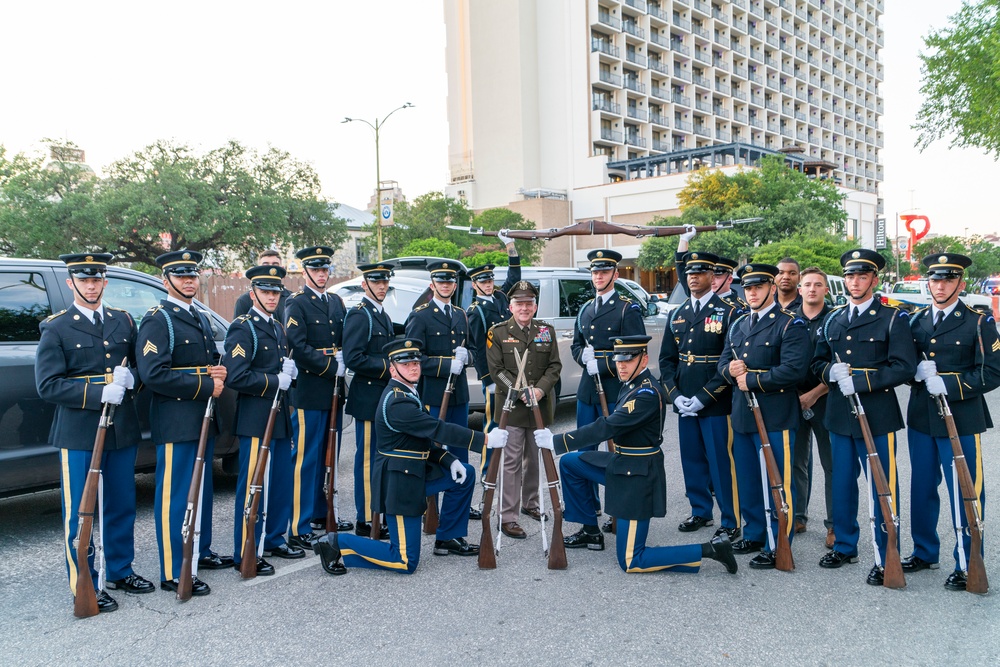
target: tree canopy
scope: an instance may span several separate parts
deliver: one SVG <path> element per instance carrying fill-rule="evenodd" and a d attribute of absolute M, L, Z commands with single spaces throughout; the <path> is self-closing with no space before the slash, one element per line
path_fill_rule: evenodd
<path fill-rule="evenodd" d="M 706 169 L 694 172 L 678 196 L 682 209 L 681 217 L 657 218 L 650 224 L 660 226 L 685 225 L 709 225 L 724 220 L 761 217 L 761 221 L 740 225 L 730 230 L 700 234 L 691 242 L 691 249 L 711 252 L 742 261 L 753 259 L 760 248 L 798 235 L 821 238 L 843 235 L 846 213 L 841 205 L 844 197 L 832 180 L 816 179 L 787 166 L 781 157 L 769 156 L 760 161 L 759 169 L 741 170 L 732 174 Z M 673 257 L 679 240 L 677 236 L 648 240 L 641 248 L 637 263 L 643 268 L 650 269 L 673 265 Z"/>
<path fill-rule="evenodd" d="M 321 242 L 335 247 L 347 240 L 346 223 L 335 216 L 334 208 L 320 198 L 320 181 L 311 166 L 274 147 L 261 154 L 234 141 L 200 156 L 184 144 L 159 141 L 107 166 L 103 180 L 81 164 L 55 161 L 46 166 L 44 158 L 19 154 L 9 158 L 0 146 L 0 247 L 9 254 L 30 257 L 53 257 L 65 252 L 96 249 L 113 253 L 120 261 L 153 264 L 156 256 L 173 249 L 188 248 L 202 250 L 218 266 L 250 264 L 258 252 L 267 247 Z"/>
<path fill-rule="evenodd" d="M 981 148 L 996 159 L 1000 157 L 1000 31 L 1000 0 L 979 0 L 974 2 L 964 1 L 960 11 L 949 19 L 951 25 L 934 31 L 924 38 L 925 52 L 920 54 L 923 81 L 921 87 L 922 101 L 913 129 L 918 130 L 917 146 L 922 150 L 935 141 L 948 137 L 951 146 Z"/>
<path fill-rule="evenodd" d="M 458 259 L 471 266 L 489 262 L 500 265 L 507 265 L 507 254 L 495 238 L 472 235 L 464 231 L 448 229 L 448 225 L 463 227 L 480 227 L 487 230 L 516 229 L 527 230 L 535 228 L 534 222 L 525 219 L 522 215 L 503 208 L 487 209 L 475 215 L 463 201 L 449 197 L 440 192 L 431 192 L 418 197 L 412 202 L 397 202 L 394 211 L 394 226 L 383 228 L 383 257 L 426 255 Z M 514 241 L 523 265 L 530 265 L 539 261 L 544 246 L 540 241 Z"/>

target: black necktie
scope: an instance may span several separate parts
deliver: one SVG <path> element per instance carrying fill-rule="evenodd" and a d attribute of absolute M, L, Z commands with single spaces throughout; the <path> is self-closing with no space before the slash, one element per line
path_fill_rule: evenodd
<path fill-rule="evenodd" d="M 759 320 L 759 316 L 756 312 L 752 314 L 751 321 L 751 331 L 756 326 Z"/>
<path fill-rule="evenodd" d="M 853 309 L 852 314 L 850 319 L 850 323 L 856 321 L 859 316 L 859 309 L 856 305 Z"/>
<path fill-rule="evenodd" d="M 101 314 L 99 310 L 94 311 L 94 324 L 98 330 L 103 331 L 103 322 Z"/>
<path fill-rule="evenodd" d="M 693 301 L 693 315 L 692 319 L 696 322 L 699 318 L 701 310 L 701 306 L 700 301 Z"/>
<path fill-rule="evenodd" d="M 939 310 L 937 313 L 934 328 L 938 328 L 941 324 L 945 316 L 944 311 Z"/>
<path fill-rule="evenodd" d="M 450 322 L 451 316 L 451 306 L 447 304 L 446 304 L 444 308 L 444 313 L 446 317 Z"/>

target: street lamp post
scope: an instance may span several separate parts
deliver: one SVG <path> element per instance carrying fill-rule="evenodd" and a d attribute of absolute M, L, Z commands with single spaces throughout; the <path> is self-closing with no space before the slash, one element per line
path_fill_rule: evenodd
<path fill-rule="evenodd" d="M 385 123 L 395 112 L 400 110 L 415 107 L 412 103 L 407 102 L 401 106 L 394 109 L 387 114 L 380 120 L 377 117 L 373 123 L 364 119 L 345 117 L 342 123 L 356 122 L 361 122 L 367 125 L 374 131 L 376 158 L 376 186 L 375 190 L 376 204 L 376 215 L 377 257 L 377 261 L 382 261 L 383 257 L 382 246 L 382 223 L 380 215 L 380 201 L 381 185 L 380 170 L 379 137 L 380 129 Z"/>

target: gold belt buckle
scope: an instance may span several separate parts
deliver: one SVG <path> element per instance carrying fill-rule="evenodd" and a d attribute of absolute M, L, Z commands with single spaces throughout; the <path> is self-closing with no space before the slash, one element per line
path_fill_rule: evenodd
<path fill-rule="evenodd" d="M 114 379 L 113 374 L 114 373 L 108 373 L 104 375 L 104 380 L 106 384 L 112 384 Z"/>

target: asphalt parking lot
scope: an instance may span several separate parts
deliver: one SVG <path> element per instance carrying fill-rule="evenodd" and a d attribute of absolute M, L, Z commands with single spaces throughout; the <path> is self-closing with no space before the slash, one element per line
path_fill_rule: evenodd
<path fill-rule="evenodd" d="M 867 586 L 863 581 L 873 562 L 868 530 L 862 526 L 859 563 L 830 571 L 817 567 L 824 552 L 822 489 L 813 494 L 810 530 L 796 537 L 793 548 L 797 569 L 792 573 L 750 571 L 741 555 L 738 575 L 728 575 L 718 563 L 707 561 L 699 574 L 658 573 L 626 575 L 617 567 L 611 535 L 605 552 L 569 551 L 567 571 L 547 570 L 537 523 L 525 518 L 526 541 L 504 539 L 496 571 L 480 571 L 474 558 L 432 556 L 432 537 L 424 536 L 420 568 L 411 576 L 354 569 L 341 578 L 326 575 L 313 554 L 300 561 L 272 560 L 278 575 L 242 582 L 235 571 L 202 572 L 213 594 L 182 604 L 167 592 L 138 596 L 114 592 L 120 611 L 84 620 L 74 619 L 61 550 L 60 500 L 57 490 L 0 501 L 0 653 L 5 664 L 208 665 L 313 663 L 386 665 L 407 664 L 710 664 L 885 665 L 992 664 L 1000 652 L 1000 547 L 987 534 L 986 561 L 994 592 L 984 597 L 944 590 L 953 539 L 945 499 L 941 519 L 942 569 L 911 574 L 903 592 Z M 682 535 L 675 528 L 689 513 L 680 476 L 675 419 L 670 417 L 665 434 L 669 515 L 652 523 L 649 544 L 678 544 L 709 539 L 713 529 Z M 155 582 L 159 573 L 153 522 L 153 475 L 139 475 L 135 570 Z M 215 550 L 231 551 L 234 479 L 216 467 Z M 908 493 L 909 473 L 904 433 L 900 435 L 899 463 L 902 494 L 902 555 L 910 553 Z M 991 498 L 1000 470 L 995 450 L 1000 439 L 994 429 L 983 440 L 986 482 Z M 353 508 L 348 475 L 352 457 L 348 446 L 341 461 L 343 508 Z M 561 406 L 555 430 L 568 430 L 574 420 L 573 406 Z M 988 401 L 994 415 L 1000 414 L 1000 399 L 995 391 Z M 470 541 L 479 541 L 479 522 L 470 525 Z"/>

